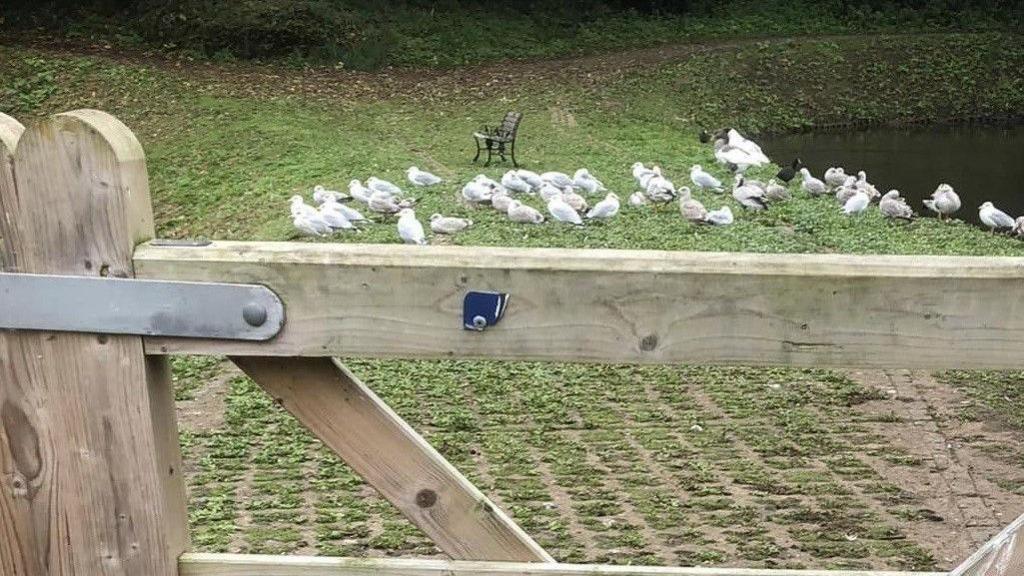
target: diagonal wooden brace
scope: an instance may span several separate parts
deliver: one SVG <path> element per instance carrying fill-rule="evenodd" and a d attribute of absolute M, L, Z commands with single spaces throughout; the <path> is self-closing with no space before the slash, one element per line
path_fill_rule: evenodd
<path fill-rule="evenodd" d="M 267 357 L 231 357 L 233 361 L 258 384 L 434 541 L 440 549 L 455 559 L 474 560 L 550 562 L 555 561 L 513 521 L 481 492 L 362 382 L 337 361 L 329 358 Z"/>

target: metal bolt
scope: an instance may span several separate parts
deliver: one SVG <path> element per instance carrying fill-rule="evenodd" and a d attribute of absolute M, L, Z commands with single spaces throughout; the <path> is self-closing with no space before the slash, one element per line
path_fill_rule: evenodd
<path fill-rule="evenodd" d="M 252 302 L 243 305 L 242 315 L 245 322 L 251 326 L 256 327 L 263 325 L 266 322 L 268 313 L 265 307 L 259 304 Z"/>
<path fill-rule="evenodd" d="M 472 320 L 474 328 L 477 330 L 483 330 L 488 326 L 487 320 L 483 316 L 477 315 Z"/>

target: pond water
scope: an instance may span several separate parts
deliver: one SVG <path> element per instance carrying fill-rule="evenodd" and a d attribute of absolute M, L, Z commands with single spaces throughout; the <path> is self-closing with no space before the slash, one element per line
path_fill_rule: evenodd
<path fill-rule="evenodd" d="M 918 213 L 931 215 L 920 201 L 930 196 L 940 182 L 950 183 L 961 197 L 963 205 L 956 218 L 978 223 L 978 205 L 991 200 L 996 206 L 1014 217 L 1024 215 L 1024 126 L 1002 127 L 978 125 L 898 128 L 884 127 L 783 135 L 761 138 L 761 146 L 778 165 L 786 165 L 795 157 L 800 157 L 814 175 L 820 178 L 829 166 L 843 166 L 847 174 L 856 174 L 858 170 L 865 170 L 869 180 L 883 193 L 897 188 Z"/>

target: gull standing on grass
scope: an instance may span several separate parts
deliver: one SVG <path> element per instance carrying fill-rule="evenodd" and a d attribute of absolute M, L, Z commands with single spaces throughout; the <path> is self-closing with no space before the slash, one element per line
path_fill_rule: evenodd
<path fill-rule="evenodd" d="M 641 188 L 646 188 L 647 180 L 652 177 L 660 173 L 654 168 L 647 168 L 642 162 L 636 162 L 632 165 L 631 169 L 633 177 Z"/>
<path fill-rule="evenodd" d="M 376 191 L 371 196 L 368 203 L 369 210 L 379 213 L 388 214 L 393 214 L 399 212 L 402 208 L 396 201 L 394 196 L 385 192 Z"/>
<path fill-rule="evenodd" d="M 926 207 L 937 214 L 940 220 L 957 212 L 961 206 L 961 201 L 958 195 L 950 184 L 941 183 L 932 195 L 930 199 L 925 199 L 923 202 Z"/>
<path fill-rule="evenodd" d="M 994 234 L 996 230 L 1013 229 L 1016 223 L 1014 219 L 1004 212 L 995 207 L 992 202 L 985 202 L 979 208 L 979 218 L 990 230 Z"/>
<path fill-rule="evenodd" d="M 733 198 L 745 208 L 751 210 L 759 211 L 767 208 L 767 202 L 764 197 L 764 190 L 756 186 L 746 184 L 742 176 L 737 173 L 732 193 Z"/>
<path fill-rule="evenodd" d="M 879 208 L 881 212 L 886 218 L 907 220 L 908 221 L 912 220 L 914 216 L 913 211 L 903 198 L 900 195 L 899 191 L 894 189 L 883 195 L 879 203 Z"/>
<path fill-rule="evenodd" d="M 407 244 L 427 245 L 423 226 L 416 218 L 414 210 L 410 208 L 404 208 L 399 213 L 399 218 L 397 224 L 398 236 Z"/>
<path fill-rule="evenodd" d="M 646 196 L 649 201 L 656 204 L 664 204 L 669 202 L 676 198 L 676 192 L 674 184 L 669 180 L 663 176 L 658 175 L 649 179 L 645 193 Z"/>
<path fill-rule="evenodd" d="M 857 190 L 857 192 L 846 201 L 842 210 L 847 215 L 859 214 L 865 211 L 870 204 L 870 197 L 865 190 Z"/>
<path fill-rule="evenodd" d="M 560 196 L 551 199 L 547 205 L 548 211 L 556 221 L 570 223 L 576 225 L 582 225 L 582 220 L 578 212 L 571 206 Z"/>
<path fill-rule="evenodd" d="M 539 211 L 530 206 L 523 204 L 517 200 L 513 200 L 508 209 L 507 214 L 511 221 L 519 223 L 524 223 L 539 224 L 544 222 L 545 218 Z"/>
<path fill-rule="evenodd" d="M 709 173 L 703 170 L 702 165 L 692 165 L 690 173 L 690 177 L 693 184 L 702 190 L 709 189 L 719 193 L 724 191 L 721 181 L 714 177 Z"/>
<path fill-rule="evenodd" d="M 589 219 L 608 219 L 613 217 L 619 212 L 620 206 L 619 198 L 614 192 L 609 192 L 604 199 L 595 204 L 585 216 Z"/>
<path fill-rule="evenodd" d="M 812 176 L 809 170 L 805 167 L 800 169 L 799 173 L 803 176 L 801 187 L 803 191 L 807 192 L 810 196 L 815 197 L 820 196 L 826 193 L 827 189 L 824 182 Z"/>
<path fill-rule="evenodd" d="M 455 217 L 446 217 L 438 213 L 430 215 L 430 227 L 433 232 L 441 234 L 454 234 L 466 229 L 472 225 L 472 220 Z"/>
<path fill-rule="evenodd" d="M 402 196 L 402 191 L 398 186 L 388 181 L 371 176 L 371 177 L 367 179 L 367 186 L 370 190 L 387 193 L 393 196 Z"/>
<path fill-rule="evenodd" d="M 412 185 L 423 187 L 432 186 L 442 182 L 441 178 L 429 172 L 421 170 L 414 166 L 407 169 L 407 178 Z"/>
<path fill-rule="evenodd" d="M 368 220 L 357 210 L 339 202 L 330 201 L 325 203 L 321 206 L 329 206 L 331 209 L 341 213 L 346 219 L 352 222 L 362 222 Z"/>
<path fill-rule="evenodd" d="M 324 204 L 321 204 L 319 210 L 321 218 L 334 230 L 343 229 L 354 229 L 354 225 L 340 212 L 333 208 L 341 204 L 325 202 Z"/>
<path fill-rule="evenodd" d="M 330 226 L 320 220 L 314 220 L 304 214 L 297 214 L 293 216 L 293 225 L 297 232 L 304 236 L 322 236 L 326 234 L 330 231 Z"/>

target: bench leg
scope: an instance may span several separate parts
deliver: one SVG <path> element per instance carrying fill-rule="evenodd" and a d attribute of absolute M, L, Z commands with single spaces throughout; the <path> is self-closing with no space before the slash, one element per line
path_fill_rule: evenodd
<path fill-rule="evenodd" d="M 481 151 L 480 140 L 476 138 L 474 138 L 474 142 L 476 147 L 476 153 L 472 161 L 474 164 L 478 161 L 480 154 Z"/>
<path fill-rule="evenodd" d="M 493 143 L 489 141 L 487 143 L 487 159 L 484 165 L 486 167 L 490 165 L 492 157 L 493 151 Z"/>
<path fill-rule="evenodd" d="M 513 140 L 510 144 L 510 155 L 514 168 L 518 168 L 518 166 L 517 162 L 515 158 L 515 140 Z"/>

